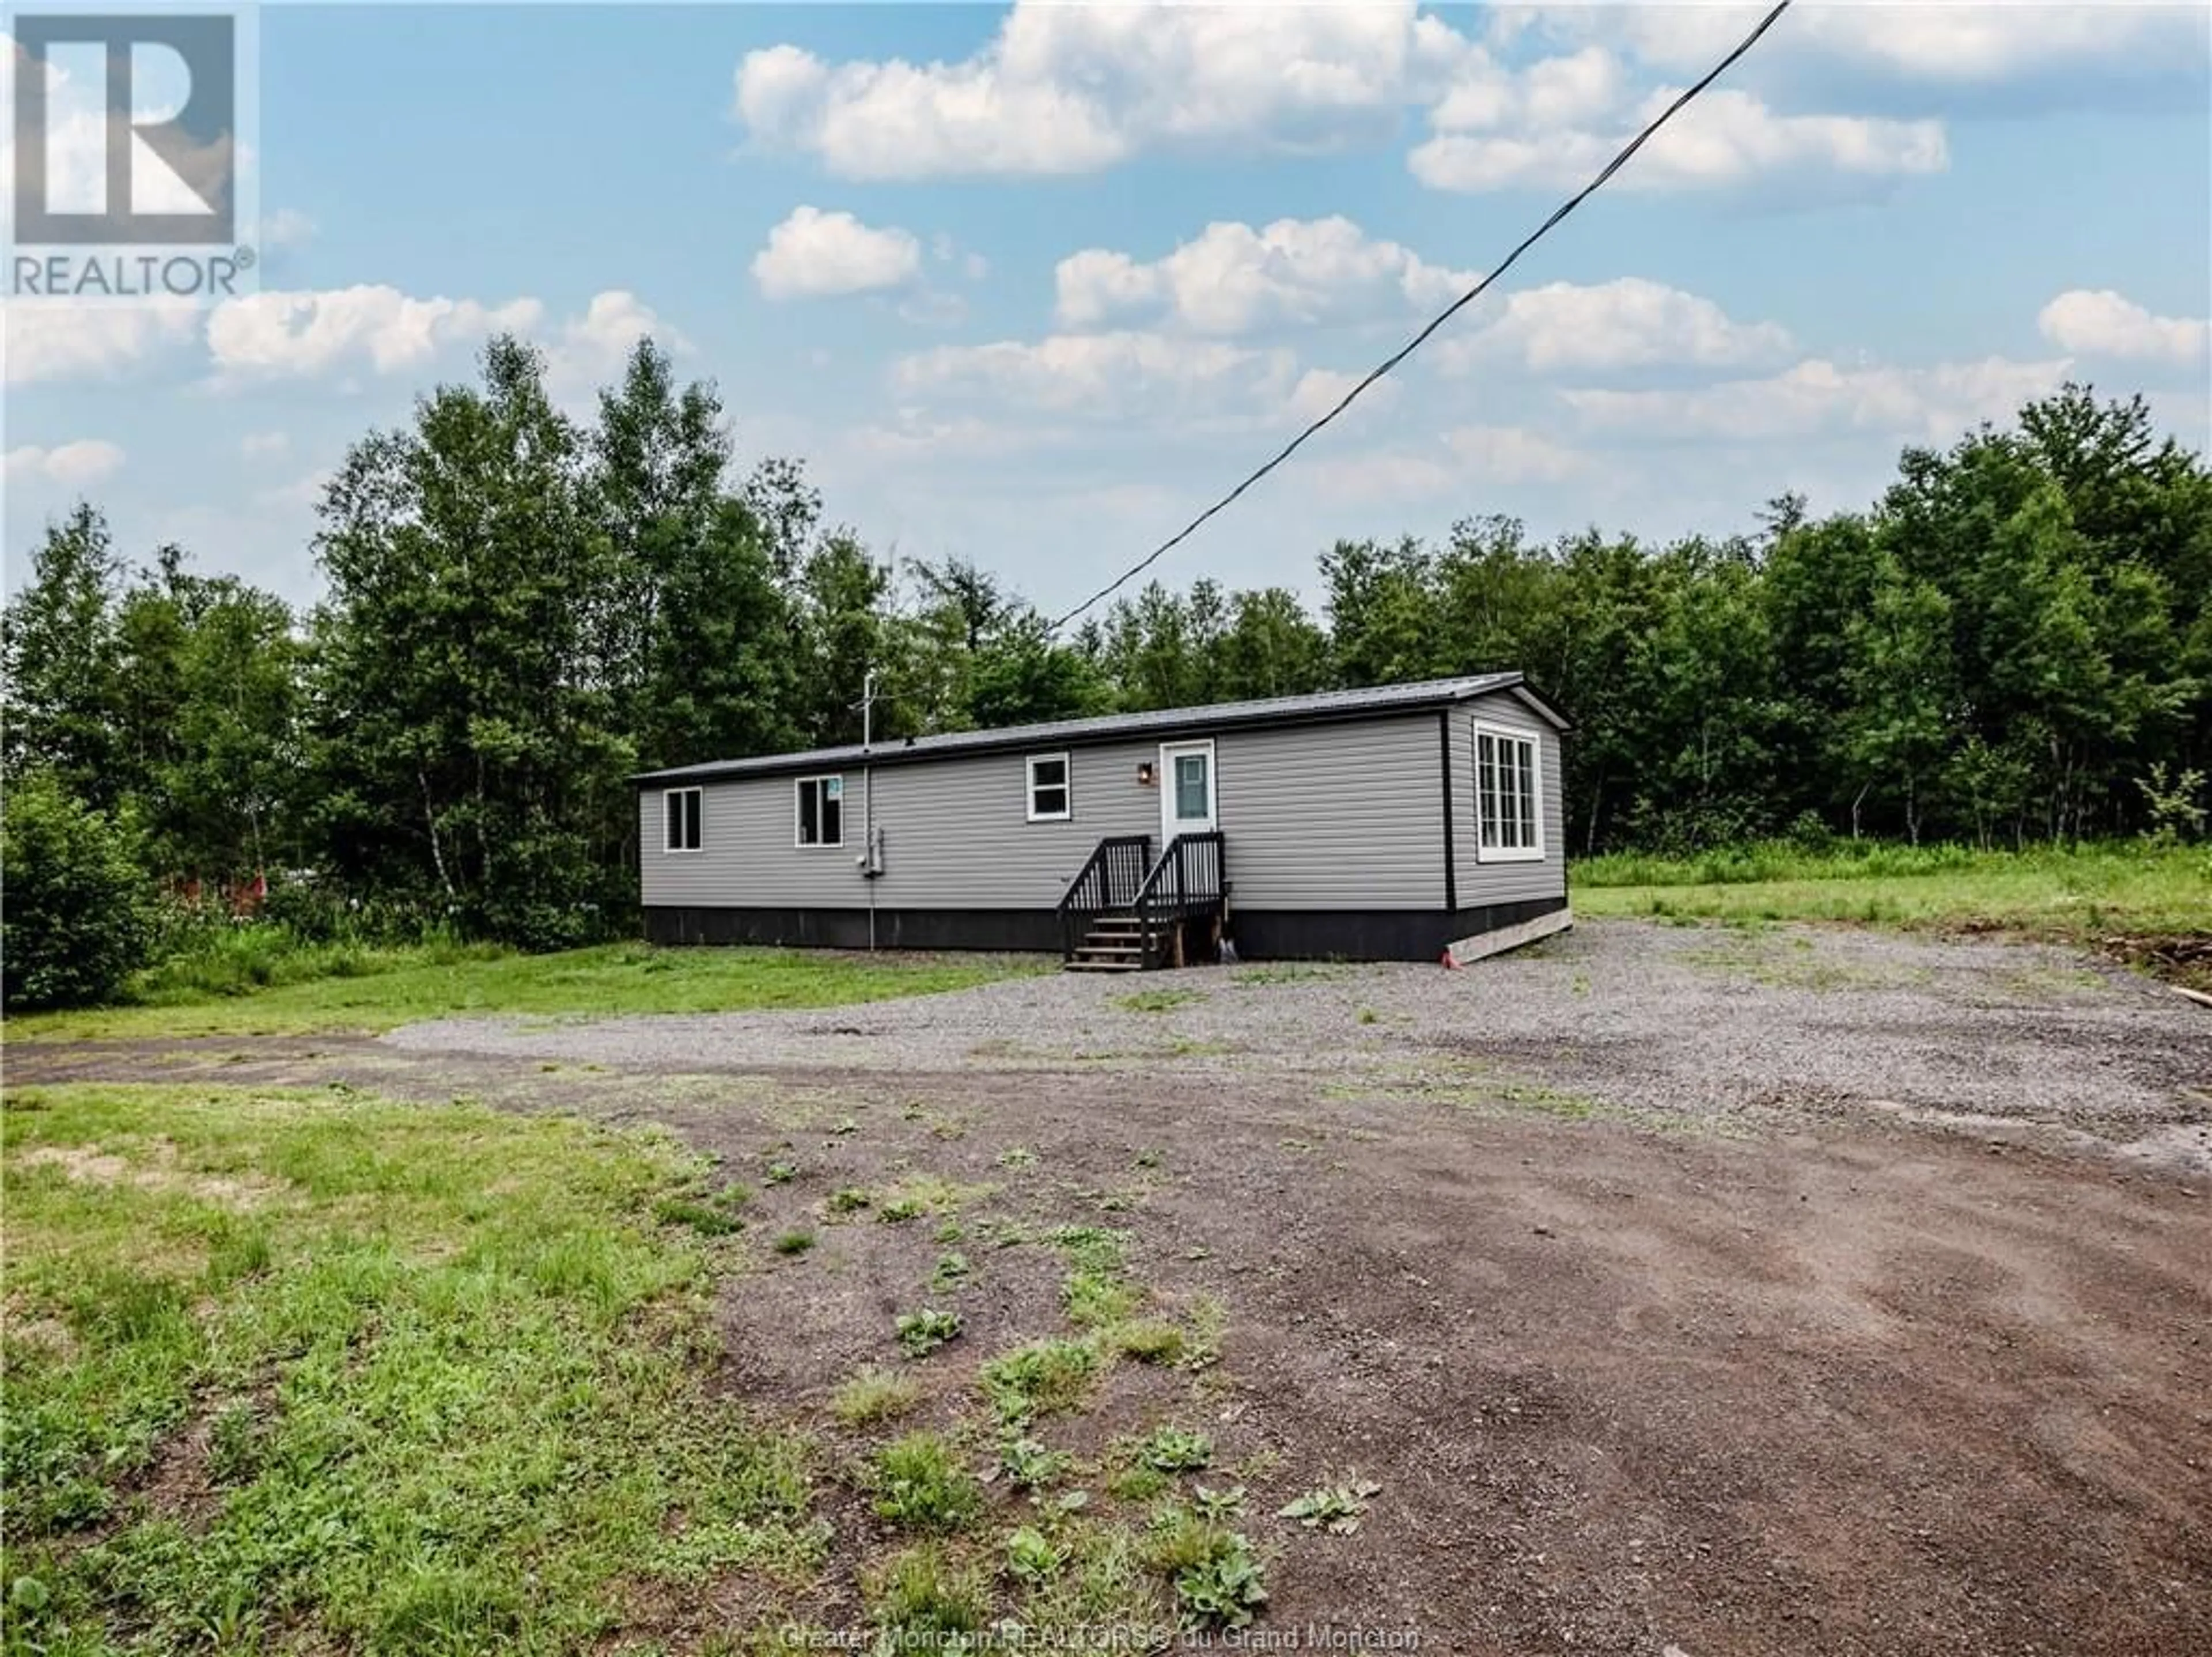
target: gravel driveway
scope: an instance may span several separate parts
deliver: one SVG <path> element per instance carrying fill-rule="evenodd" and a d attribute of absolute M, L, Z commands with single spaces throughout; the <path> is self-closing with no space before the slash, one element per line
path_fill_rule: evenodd
<path fill-rule="evenodd" d="M 1347 1093 L 1437 1094 L 1559 1114 L 1751 1119 L 1862 1110 L 2048 1126 L 2212 1167 L 2212 1017 L 2153 983 L 2063 951 L 1996 941 L 1948 941 L 1841 929 L 1675 927 L 1608 920 L 1456 972 L 1426 966 L 1253 965 L 1122 977 L 1057 974 L 1012 979 L 968 991 L 828 1011 L 618 1017 L 596 1020 L 453 1020 L 410 1026 L 386 1039 L 410 1051 L 555 1059 L 631 1069 L 979 1071 L 1100 1067 L 1313 1082 Z"/>

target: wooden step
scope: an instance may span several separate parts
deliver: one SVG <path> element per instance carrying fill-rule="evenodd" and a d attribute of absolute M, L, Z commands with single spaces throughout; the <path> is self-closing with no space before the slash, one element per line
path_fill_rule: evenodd
<path fill-rule="evenodd" d="M 1064 964 L 1064 970 L 1073 972 L 1137 972 L 1144 970 L 1142 959 L 1088 959 L 1079 955 Z"/>

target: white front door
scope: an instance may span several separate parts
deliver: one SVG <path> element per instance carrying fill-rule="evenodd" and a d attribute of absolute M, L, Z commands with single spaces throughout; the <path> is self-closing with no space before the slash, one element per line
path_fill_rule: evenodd
<path fill-rule="evenodd" d="M 1212 832 L 1217 827 L 1214 768 L 1214 743 L 1210 740 L 1164 744 L 1160 748 L 1163 848 L 1180 834 Z"/>

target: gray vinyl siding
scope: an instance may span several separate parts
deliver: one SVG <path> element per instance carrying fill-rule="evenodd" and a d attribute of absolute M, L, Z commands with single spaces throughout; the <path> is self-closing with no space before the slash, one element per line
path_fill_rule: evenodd
<path fill-rule="evenodd" d="M 1427 710 L 1323 724 L 1225 731 L 1215 738 L 1218 816 L 1237 906 L 1255 911 L 1441 911 L 1444 905 L 1443 783 L 1437 712 Z M 873 885 L 878 906 L 906 910 L 1050 910 L 1103 837 L 1160 833 L 1161 789 L 1138 782 L 1138 766 L 1158 762 L 1156 740 L 1036 750 L 1069 754 L 1073 789 L 1070 821 L 1027 822 L 1025 753 L 1011 752 L 890 765 L 874 772 L 874 819 L 883 832 L 884 873 Z M 649 906 L 865 908 L 871 895 L 855 865 L 864 846 L 867 789 L 859 766 L 844 768 L 845 847 L 795 848 L 793 775 L 704 783 L 699 852 L 663 852 L 662 789 L 640 789 L 643 903 Z M 1522 704 L 1505 695 L 1444 710 L 1451 742 L 1457 903 L 1462 907 L 1559 895 L 1564 889 L 1558 735 Z M 1476 859 L 1471 723 L 1477 717 L 1533 734 L 1540 740 L 1545 860 L 1483 865 Z"/>
<path fill-rule="evenodd" d="M 1236 906 L 1255 911 L 1442 910 L 1444 893 L 1440 752 L 1434 713 L 1401 717 L 1228 734 L 1217 740 L 1218 810 Z"/>
<path fill-rule="evenodd" d="M 1159 796 L 1136 778 L 1139 763 L 1157 760 L 1158 744 L 1143 742 L 1036 752 L 1069 753 L 1073 814 L 1067 821 L 1028 822 L 1026 754 L 1012 752 L 879 768 L 873 774 L 873 808 L 884 840 L 884 875 L 872 883 L 860 874 L 868 789 L 860 767 L 843 770 L 845 847 L 838 850 L 794 847 L 794 777 L 789 775 L 703 785 L 700 852 L 663 853 L 661 789 L 641 789 L 642 902 L 653 905 L 866 907 L 872 883 L 876 905 L 887 908 L 987 910 L 1053 908 L 1103 837 L 1159 832 Z"/>
<path fill-rule="evenodd" d="M 1566 825 L 1564 819 L 1561 744 L 1558 732 L 1509 692 L 1482 698 L 1444 712 L 1450 733 L 1456 898 L 1460 908 L 1558 897 L 1566 892 L 1565 862 Z M 1474 728 L 1478 722 L 1532 736 L 1538 741 L 1542 860 L 1484 862 L 1480 858 L 1476 818 Z"/>

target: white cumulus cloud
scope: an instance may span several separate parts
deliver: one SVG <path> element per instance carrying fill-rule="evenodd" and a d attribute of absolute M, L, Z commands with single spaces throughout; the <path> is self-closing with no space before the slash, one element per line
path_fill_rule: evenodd
<path fill-rule="evenodd" d="M 1364 377 L 1364 374 L 1317 369 L 1303 373 L 1290 393 L 1289 411 L 1302 421 L 1311 422 L 1330 412 Z M 1338 420 L 1346 422 L 1384 412 L 1397 403 L 1403 390 L 1402 381 L 1387 376 L 1368 387 Z"/>
<path fill-rule="evenodd" d="M 1334 216 L 1313 220 L 1280 219 L 1258 228 L 1240 222 L 1217 222 L 1161 259 L 1146 263 L 1106 248 L 1085 250 L 1061 260 L 1055 271 L 1058 318 L 1064 327 L 1091 327 L 1138 314 L 1164 312 L 1186 328 L 1224 336 L 1280 325 L 1307 326 L 1393 316 L 1441 305 L 1476 280 L 1474 273 L 1431 264 L 1395 241 L 1370 237 L 1349 218 Z"/>
<path fill-rule="evenodd" d="M 208 345 L 218 377 L 228 381 L 263 378 L 302 378 L 363 370 L 382 375 L 419 369 L 456 345 L 470 345 L 499 331 L 529 332 L 543 321 L 544 306 L 527 297 L 490 307 L 472 300 L 414 297 L 387 285 L 363 285 L 337 289 L 266 291 L 223 302 L 208 318 Z"/>
<path fill-rule="evenodd" d="M 1737 322 L 1710 299 L 1644 278 L 1626 277 L 1595 284 L 1555 283 L 1514 292 L 1488 313 L 1492 320 L 1476 332 L 1445 342 L 1437 357 L 1445 372 L 1464 372 L 1496 359 L 1516 360 L 1533 372 L 1606 370 L 1656 365 L 1740 366 L 1781 360 L 1792 349 L 1790 332 L 1776 324 Z"/>
<path fill-rule="evenodd" d="M 902 357 L 893 369 L 894 384 L 905 393 L 978 394 L 1037 411 L 1104 417 L 1194 416 L 1280 407 L 1295 378 L 1295 357 L 1285 349 L 1263 350 L 1146 332 L 1053 335 L 1035 342 L 1004 341 L 974 346 L 947 346 Z"/>
<path fill-rule="evenodd" d="M 0 468 L 9 485 L 27 486 L 43 484 L 67 489 L 83 488 L 112 476 L 124 464 L 125 452 L 114 443 L 100 440 L 81 440 L 52 447 L 25 446 L 9 450 L 0 460 Z"/>
<path fill-rule="evenodd" d="M 2207 32 L 2202 7 L 2120 3 L 2061 5 L 1997 2 L 1994 3 L 1885 3 L 1799 5 L 1757 48 L 1763 61 L 1857 65 L 1901 78 L 1942 85 L 1988 85 L 2050 72 L 2097 68 L 2136 69 L 2162 58 L 2203 60 Z M 1561 42 L 1603 38 L 1650 64 L 1678 71 L 1703 70 L 1735 45 L 1768 9 L 1767 4 L 1686 3 L 1597 7 L 1582 4 L 1523 5 L 1499 8 L 1493 33 L 1508 39 L 1529 27 Z"/>
<path fill-rule="evenodd" d="M 157 302 L 128 305 L 91 304 L 66 301 L 11 301 L 0 307 L 0 367 L 7 384 L 16 385 L 112 376 L 188 341 L 198 325 L 200 314 L 188 303 Z"/>
<path fill-rule="evenodd" d="M 1562 392 L 1563 399 L 1593 429 L 1668 441 L 1714 438 L 1743 442 L 1796 439 L 1853 432 L 1875 432 L 1908 441 L 1948 441 L 1969 426 L 2010 417 L 2025 401 L 2056 388 L 2069 367 L 2068 361 L 2025 362 L 1992 356 L 1980 361 L 1924 366 L 1842 365 L 1826 359 L 1808 359 L 1771 376 L 1728 381 L 1687 390 L 1634 391 L 1577 389 Z"/>
<path fill-rule="evenodd" d="M 922 265 L 922 247 L 916 237 L 902 228 L 868 227 L 850 213 L 801 205 L 770 230 L 767 244 L 751 263 L 751 271 L 763 295 L 773 300 L 845 295 L 901 287 L 914 280 Z"/>
<path fill-rule="evenodd" d="M 993 40 L 977 54 L 956 63 L 853 62 L 833 65 L 793 46 L 750 52 L 736 71 L 735 111 L 757 143 L 817 154 L 833 174 L 855 178 L 1061 174 L 1098 171 L 1150 149 L 1225 143 L 1261 150 L 1306 153 L 1387 135 L 1431 66 L 1462 46 L 1458 35 L 1405 0 L 1294 6 L 1066 6 L 1018 0 Z"/>
<path fill-rule="evenodd" d="M 1756 96 L 1741 91 L 1713 90 L 1690 106 L 1659 132 L 1617 177 L 1615 187 L 1653 191 L 1723 187 L 1777 174 L 1804 173 L 1868 183 L 1941 172 L 1949 161 L 1942 125 L 1935 120 L 1778 113 Z M 1565 188 L 1587 182 L 1675 93 L 1663 87 L 1603 124 L 1551 126 L 1539 121 L 1443 131 L 1410 152 L 1409 165 L 1417 178 L 1434 188 L 1469 192 L 1519 188 Z M 1439 116 L 1454 113 L 1448 100 Z"/>
<path fill-rule="evenodd" d="M 537 345 L 545 358 L 547 384 L 556 400 L 573 401 L 615 377 L 634 345 L 650 334 L 674 353 L 688 350 L 688 343 L 633 293 L 615 289 L 595 295 L 580 314 L 552 319 L 542 300 L 525 296 L 498 303 L 443 297 L 416 297 L 388 286 L 365 285 L 340 289 L 269 291 L 223 302 L 208 317 L 208 347 L 217 384 L 234 387 L 276 380 L 424 373 L 499 332 L 514 332 Z"/>
<path fill-rule="evenodd" d="M 2189 364 L 2203 357 L 2212 338 L 2212 323 L 2205 320 L 2158 316 L 2115 291 L 2074 289 L 2059 295 L 2040 310 L 2037 322 L 2044 337 L 2063 350 L 2085 356 Z"/>

